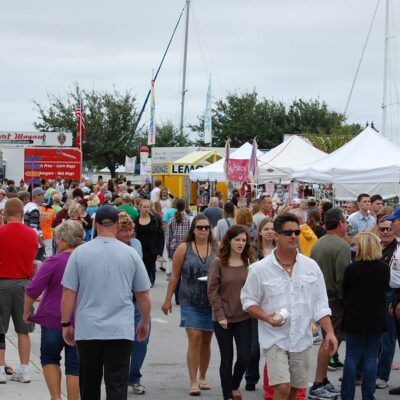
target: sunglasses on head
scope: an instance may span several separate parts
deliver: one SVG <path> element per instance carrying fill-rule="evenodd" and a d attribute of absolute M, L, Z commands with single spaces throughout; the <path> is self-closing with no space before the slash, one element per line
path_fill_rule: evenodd
<path fill-rule="evenodd" d="M 208 230 L 210 229 L 210 225 L 199 225 L 195 227 L 197 230 L 201 231 Z"/>
<path fill-rule="evenodd" d="M 299 236 L 301 232 L 301 230 L 300 229 L 294 230 L 290 230 L 291 229 L 287 230 L 283 230 L 279 233 L 282 235 L 289 237 L 293 235 L 294 234 L 295 236 Z"/>
<path fill-rule="evenodd" d="M 379 228 L 380 232 L 391 232 L 392 230 L 392 228 L 390 227 L 381 227 Z"/>

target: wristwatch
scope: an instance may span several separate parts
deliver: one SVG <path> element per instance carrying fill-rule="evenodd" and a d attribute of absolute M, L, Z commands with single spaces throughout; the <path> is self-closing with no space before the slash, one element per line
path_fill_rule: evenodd
<path fill-rule="evenodd" d="M 71 322 L 61 322 L 61 326 L 64 327 L 69 327 L 71 324 Z"/>

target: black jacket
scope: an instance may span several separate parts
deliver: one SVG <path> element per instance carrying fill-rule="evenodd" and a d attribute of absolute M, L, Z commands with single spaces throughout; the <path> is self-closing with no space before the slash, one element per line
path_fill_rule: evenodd
<path fill-rule="evenodd" d="M 389 266 L 384 262 L 380 260 L 374 261 L 357 261 L 351 264 L 345 269 L 344 276 L 343 285 L 345 304 L 345 308 L 343 320 L 343 330 L 350 333 L 360 334 L 364 333 L 369 334 L 375 334 L 380 333 L 386 330 L 386 316 L 387 312 L 386 308 L 385 293 L 388 287 L 390 279 L 390 273 Z"/>
<path fill-rule="evenodd" d="M 145 229 L 140 225 L 139 220 L 140 217 L 137 217 L 134 222 L 135 224 L 136 238 L 140 241 L 142 245 L 143 255 L 145 256 L 150 254 L 154 256 L 158 255 L 162 256 L 165 242 L 164 230 L 161 218 L 157 215 L 150 214 L 151 219 L 149 225 L 150 230 Z"/>

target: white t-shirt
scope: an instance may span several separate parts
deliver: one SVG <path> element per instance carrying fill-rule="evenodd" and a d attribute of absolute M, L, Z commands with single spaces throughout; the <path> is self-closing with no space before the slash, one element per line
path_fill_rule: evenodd
<path fill-rule="evenodd" d="M 396 289 L 400 288 L 400 239 L 398 236 L 397 241 L 397 248 L 393 254 L 392 258 L 390 262 L 390 287 L 392 288 L 396 288 Z"/>
<path fill-rule="evenodd" d="M 153 202 L 161 200 L 159 198 L 159 193 L 161 190 L 160 188 L 156 187 L 155 188 L 154 187 L 150 193 L 150 200 Z"/>

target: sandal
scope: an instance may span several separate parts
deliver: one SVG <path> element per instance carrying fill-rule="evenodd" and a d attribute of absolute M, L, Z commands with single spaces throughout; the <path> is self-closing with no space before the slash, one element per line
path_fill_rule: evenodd
<path fill-rule="evenodd" d="M 211 389 L 209 385 L 206 383 L 204 382 L 199 384 L 199 389 L 202 390 L 209 390 Z"/>
<path fill-rule="evenodd" d="M 192 396 L 200 396 L 201 394 L 200 389 L 198 388 L 191 388 L 189 391 L 189 395 Z"/>
<path fill-rule="evenodd" d="M 4 367 L 6 375 L 14 375 L 15 373 L 15 372 L 12 367 L 8 366 L 6 366 Z"/>

